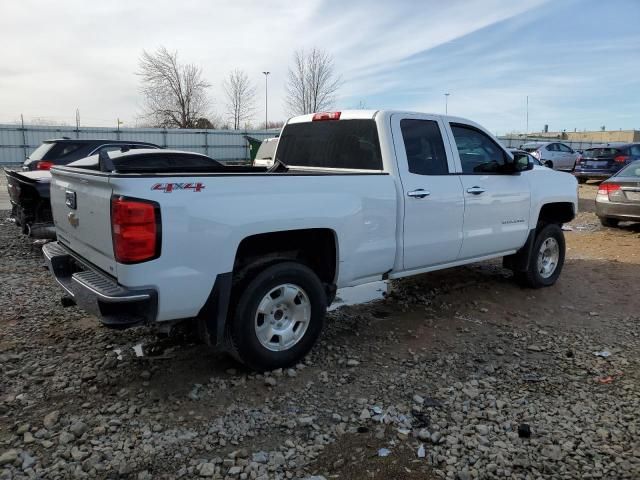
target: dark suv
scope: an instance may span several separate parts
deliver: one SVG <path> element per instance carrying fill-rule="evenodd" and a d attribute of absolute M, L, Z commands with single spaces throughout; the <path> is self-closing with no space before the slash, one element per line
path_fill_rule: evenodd
<path fill-rule="evenodd" d="M 584 183 L 589 179 L 595 179 L 599 180 L 606 179 L 617 172 L 626 165 L 636 160 L 640 160 L 640 143 L 630 143 L 628 144 L 609 144 L 586 149 L 578 159 L 575 166 L 574 173 L 579 183 Z"/>
<path fill-rule="evenodd" d="M 55 165 L 65 165 L 76 160 L 87 157 L 101 151 L 121 150 L 123 148 L 135 149 L 146 148 L 151 148 L 156 149 L 161 147 L 154 144 L 142 142 L 114 140 L 91 140 L 62 138 L 58 139 L 45 140 L 37 149 L 33 151 L 25 161 L 22 168 L 24 171 L 41 170 L 48 170 Z"/>

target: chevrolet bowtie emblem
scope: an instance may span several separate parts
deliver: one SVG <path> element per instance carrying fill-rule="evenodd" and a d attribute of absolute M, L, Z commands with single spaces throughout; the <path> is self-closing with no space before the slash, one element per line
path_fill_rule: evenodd
<path fill-rule="evenodd" d="M 75 213 L 74 212 L 70 212 L 67 217 L 68 218 L 68 222 L 74 227 L 77 227 L 79 223 L 79 219 Z"/>

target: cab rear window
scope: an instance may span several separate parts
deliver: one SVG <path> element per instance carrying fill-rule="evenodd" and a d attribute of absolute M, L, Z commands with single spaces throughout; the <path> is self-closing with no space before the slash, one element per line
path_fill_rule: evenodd
<path fill-rule="evenodd" d="M 355 119 L 354 120 L 322 121 L 289 124 L 284 128 L 278 144 L 276 159 L 289 166 L 349 169 L 382 170 L 382 162 L 378 135 L 375 120 Z"/>

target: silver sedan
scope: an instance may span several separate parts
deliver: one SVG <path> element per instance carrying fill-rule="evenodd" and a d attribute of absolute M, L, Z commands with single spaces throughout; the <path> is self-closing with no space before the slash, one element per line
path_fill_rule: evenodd
<path fill-rule="evenodd" d="M 621 221 L 629 221 L 640 222 L 640 161 L 635 161 L 619 171 L 613 176 L 600 184 L 596 199 L 596 213 L 601 222 L 604 226 L 615 227 Z"/>

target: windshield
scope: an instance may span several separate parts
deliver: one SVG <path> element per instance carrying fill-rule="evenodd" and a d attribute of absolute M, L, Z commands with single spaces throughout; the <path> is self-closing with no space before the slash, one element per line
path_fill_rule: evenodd
<path fill-rule="evenodd" d="M 381 154 L 376 125 L 373 120 L 361 120 L 321 121 L 289 124 L 284 129 L 280 138 L 276 155 L 277 159 L 286 165 L 297 166 L 329 168 L 382 170 Z"/>
<path fill-rule="evenodd" d="M 43 143 L 30 154 L 28 158 L 30 160 L 42 160 L 45 155 L 55 144 L 53 143 Z"/>
<path fill-rule="evenodd" d="M 582 157 L 587 158 L 608 157 L 612 157 L 620 153 L 618 149 L 612 148 L 596 148 L 592 149 L 586 149 Z"/>
<path fill-rule="evenodd" d="M 619 171 L 617 177 L 627 177 L 640 178 L 640 161 L 635 161 Z"/>

